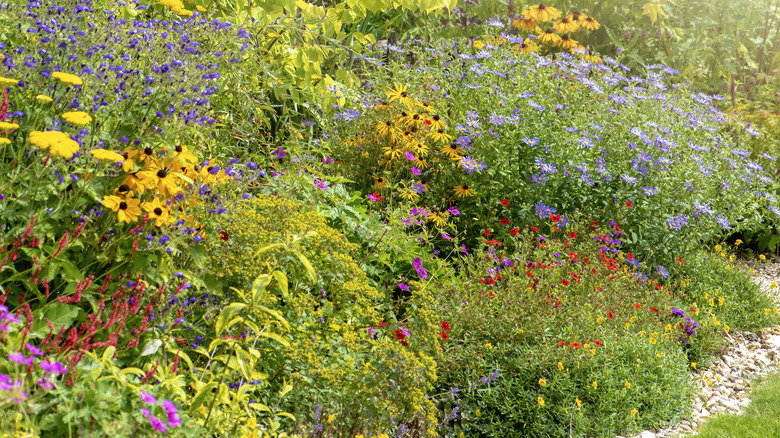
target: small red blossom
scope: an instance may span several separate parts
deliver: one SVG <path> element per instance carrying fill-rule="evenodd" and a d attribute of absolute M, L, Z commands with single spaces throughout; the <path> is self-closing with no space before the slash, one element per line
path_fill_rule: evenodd
<path fill-rule="evenodd" d="M 656 284 L 655 283 L 655 288 L 658 290 L 662 290 L 662 287 L 660 285 Z"/>
<path fill-rule="evenodd" d="M 441 332 L 440 334 L 442 338 L 442 339 L 447 340 L 449 339 L 449 337 L 447 333 L 445 332 Z"/>
<path fill-rule="evenodd" d="M 568 344 L 564 341 L 560 341 L 558 344 L 559 347 L 566 347 L 567 345 Z"/>
<path fill-rule="evenodd" d="M 503 200 L 502 198 L 501 203 L 504 207 L 507 207 L 509 204 L 508 200 L 504 199 Z"/>
<path fill-rule="evenodd" d="M 660 311 L 656 308 L 651 306 L 650 310 L 652 311 L 650 312 L 654 312 L 656 313 Z"/>
<path fill-rule="evenodd" d="M 561 279 L 561 283 L 565 286 L 568 286 L 569 284 L 569 282 L 565 279 Z"/>
<path fill-rule="evenodd" d="M 450 330 L 450 326 L 448 322 L 447 321 L 443 321 L 441 324 L 441 326 L 444 331 L 448 331 Z"/>
<path fill-rule="evenodd" d="M 549 216 L 549 218 L 552 222 L 556 223 L 560 221 L 560 214 L 552 214 L 552 212 Z"/>
<path fill-rule="evenodd" d="M 603 346 L 603 343 L 599 341 L 594 339 L 593 342 L 595 345 L 599 346 Z"/>
<path fill-rule="evenodd" d="M 533 226 L 530 227 L 532 231 L 537 232 L 539 232 L 539 229 L 537 227 Z"/>
<path fill-rule="evenodd" d="M 612 311 L 608 311 L 608 317 L 612 320 L 614 320 L 615 319 L 613 314 Z"/>
<path fill-rule="evenodd" d="M 396 330 L 395 335 L 399 340 L 403 340 L 406 337 L 403 331 L 399 329 L 400 330 Z"/>
<path fill-rule="evenodd" d="M 642 308 L 642 306 L 638 303 L 634 303 L 633 305 L 637 310 L 641 310 Z"/>
<path fill-rule="evenodd" d="M 491 234 L 489 230 L 484 230 L 483 233 L 486 236 L 490 236 Z"/>
<path fill-rule="evenodd" d="M 401 344 L 406 347 L 408 347 L 409 344 L 406 341 L 402 340 L 401 339 Z"/>
<path fill-rule="evenodd" d="M 513 228 L 510 230 L 510 234 L 513 236 L 518 234 L 520 230 L 517 228 Z"/>
<path fill-rule="evenodd" d="M 375 324 L 376 327 L 380 327 L 385 326 L 388 324 L 386 323 L 383 322 Z"/>
<path fill-rule="evenodd" d="M 229 235 L 228 233 L 224 231 L 220 231 L 219 233 L 220 235 L 220 239 L 224 241 L 228 241 L 229 237 Z"/>
<path fill-rule="evenodd" d="M 571 342 L 571 346 L 574 348 L 581 348 L 582 346 L 582 344 L 578 342 Z"/>
<path fill-rule="evenodd" d="M 632 202 L 626 201 L 625 204 L 627 207 L 631 208 L 633 205 L 630 203 Z"/>
<path fill-rule="evenodd" d="M 569 232 L 568 235 L 570 238 L 574 239 L 578 238 L 577 237 L 576 233 L 572 232 Z"/>
<path fill-rule="evenodd" d="M 510 221 L 508 220 L 510 219 L 500 219 L 500 221 L 499 222 L 504 225 L 508 225 Z"/>
<path fill-rule="evenodd" d="M 432 121 L 431 120 L 427 120 L 426 118 L 425 123 L 430 126 L 432 125 Z"/>
<path fill-rule="evenodd" d="M 677 257 L 675 257 L 675 261 L 679 262 L 682 265 L 684 265 L 685 261 Z"/>

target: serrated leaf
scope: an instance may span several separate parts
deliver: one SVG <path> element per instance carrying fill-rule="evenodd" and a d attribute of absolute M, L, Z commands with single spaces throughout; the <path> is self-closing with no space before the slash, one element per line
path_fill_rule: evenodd
<path fill-rule="evenodd" d="M 658 16 L 664 17 L 665 15 L 660 3 L 645 3 L 643 6 L 643 11 L 642 15 L 649 15 L 651 22 L 653 26 Z"/>

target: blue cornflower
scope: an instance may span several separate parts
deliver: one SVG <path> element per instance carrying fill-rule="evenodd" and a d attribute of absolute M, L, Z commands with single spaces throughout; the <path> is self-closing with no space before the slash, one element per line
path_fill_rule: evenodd
<path fill-rule="evenodd" d="M 417 182 L 419 183 L 415 183 L 412 187 L 412 191 L 413 189 L 417 194 L 421 194 L 425 192 L 426 190 L 425 185 L 422 185 L 424 184 Z"/>
<path fill-rule="evenodd" d="M 652 196 L 658 193 L 656 189 L 650 186 L 647 186 L 643 188 L 644 193 L 649 196 Z"/>
<path fill-rule="evenodd" d="M 626 175 L 622 175 L 621 178 L 623 181 L 629 184 L 633 184 L 632 185 L 637 183 L 637 179 L 633 177 Z"/>
<path fill-rule="evenodd" d="M 349 109 L 345 110 L 341 113 L 337 115 L 337 117 L 347 122 L 356 120 L 360 115 L 360 111 L 353 109 Z"/>
<path fill-rule="evenodd" d="M 656 268 L 656 269 L 658 273 L 661 278 L 667 278 L 669 274 L 668 272 L 663 266 L 659 265 Z"/>
<path fill-rule="evenodd" d="M 716 215 L 716 220 L 722 227 L 726 229 L 730 228 L 730 224 L 728 220 L 722 215 L 718 215 L 717 217 Z"/>
<path fill-rule="evenodd" d="M 535 209 L 538 216 L 542 219 L 549 217 L 549 215 L 557 212 L 558 211 L 554 208 L 549 206 L 547 206 L 541 202 L 539 202 L 535 204 Z"/>

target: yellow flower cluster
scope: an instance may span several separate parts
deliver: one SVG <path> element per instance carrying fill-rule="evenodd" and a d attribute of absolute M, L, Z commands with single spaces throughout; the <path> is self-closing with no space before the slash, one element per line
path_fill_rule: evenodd
<path fill-rule="evenodd" d="M 193 15 L 192 11 L 185 8 L 184 4 L 179 0 L 157 0 L 157 3 L 163 6 L 182 17 L 189 17 Z"/>
<path fill-rule="evenodd" d="M 600 29 L 600 25 L 595 19 L 581 12 L 573 12 L 562 18 L 557 8 L 541 4 L 522 10 L 520 18 L 513 20 L 512 25 L 518 29 L 526 31 L 532 31 L 538 35 L 540 41 L 545 44 L 549 44 L 569 51 L 573 54 L 583 53 L 586 49 L 577 41 L 569 36 L 583 29 L 589 31 Z M 547 27 L 541 24 L 546 22 L 550 23 Z"/>

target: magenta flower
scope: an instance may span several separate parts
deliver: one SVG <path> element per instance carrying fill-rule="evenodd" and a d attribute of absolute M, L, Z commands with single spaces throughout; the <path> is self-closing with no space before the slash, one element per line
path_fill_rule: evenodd
<path fill-rule="evenodd" d="M 168 400 L 164 400 L 162 403 L 162 406 L 166 413 L 168 418 L 168 427 L 181 427 L 181 421 L 177 414 L 179 413 L 174 403 Z"/>
<path fill-rule="evenodd" d="M 142 408 L 141 411 L 147 419 L 149 419 L 152 427 L 157 430 L 166 434 L 167 434 L 167 428 L 165 424 L 160 420 L 151 414 L 149 410 L 145 408 Z"/>
<path fill-rule="evenodd" d="M 43 352 L 38 348 L 28 343 L 26 343 L 26 346 L 29 352 L 34 355 L 37 356 L 39 356 L 43 354 Z"/>
<path fill-rule="evenodd" d="M 58 362 L 51 363 L 47 361 L 43 361 L 38 364 L 46 373 L 51 374 L 64 374 L 67 372 L 67 368 L 62 365 L 62 363 Z"/>
<path fill-rule="evenodd" d="M 158 402 L 157 401 L 152 395 L 139 390 L 139 394 L 141 399 L 144 403 L 150 404 L 154 404 Z"/>
<path fill-rule="evenodd" d="M 26 358 L 25 358 L 24 354 L 20 352 L 17 353 L 9 353 L 8 356 L 11 361 L 18 364 L 27 365 L 29 366 L 33 364 L 34 357 Z"/>

